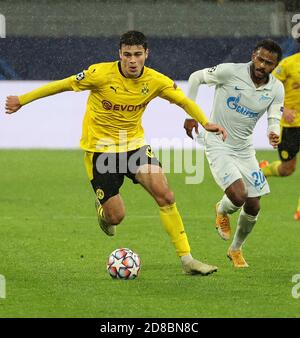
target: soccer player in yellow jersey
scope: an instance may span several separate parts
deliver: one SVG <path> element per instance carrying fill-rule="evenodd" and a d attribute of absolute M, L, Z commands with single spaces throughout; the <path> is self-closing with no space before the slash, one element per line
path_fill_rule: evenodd
<path fill-rule="evenodd" d="M 121 36 L 119 48 L 120 61 L 95 64 L 78 74 L 64 79 L 47 84 L 33 91 L 20 96 L 8 96 L 6 103 L 6 113 L 10 114 L 15 112 L 23 106 L 34 100 L 65 91 L 72 91 L 90 90 L 85 116 L 83 122 L 83 130 L 80 144 L 85 153 L 85 162 L 87 173 L 96 194 L 96 208 L 100 227 L 109 236 L 115 235 L 117 225 L 121 222 L 125 215 L 125 208 L 119 190 L 123 183 L 125 176 L 134 182 L 142 185 L 145 189 L 155 200 L 159 207 L 161 220 L 175 247 L 177 254 L 180 258 L 185 273 L 206 275 L 217 271 L 217 267 L 200 262 L 192 257 L 188 240 L 181 217 L 177 209 L 173 193 L 170 189 L 160 164 L 153 154 L 149 145 L 145 144 L 144 133 L 141 123 L 143 112 L 150 101 L 158 96 L 178 105 L 203 126 L 207 131 L 221 134 L 224 140 L 227 132 L 218 125 L 210 123 L 195 102 L 186 97 L 171 79 L 156 71 L 144 66 L 148 53 L 146 37 L 139 31 L 129 31 Z"/>
<path fill-rule="evenodd" d="M 290 176 L 295 170 L 297 157 L 300 147 L 300 53 L 295 54 L 284 58 L 273 72 L 273 75 L 283 83 L 285 90 L 285 95 L 284 108 L 281 121 L 281 140 L 278 149 L 280 159 L 269 164 L 268 161 L 263 161 L 259 163 L 266 177 L 271 176 Z M 297 210 L 294 215 L 295 220 L 300 220 L 300 198 L 299 198 Z M 300 43 L 300 38 L 298 42 Z"/>

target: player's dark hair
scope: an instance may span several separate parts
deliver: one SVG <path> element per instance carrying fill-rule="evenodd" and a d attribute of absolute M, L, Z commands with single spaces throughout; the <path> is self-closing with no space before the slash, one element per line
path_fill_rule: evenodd
<path fill-rule="evenodd" d="M 256 51 L 260 48 L 263 48 L 272 53 L 276 53 L 278 62 L 281 60 L 282 56 L 282 50 L 280 46 L 274 41 L 271 39 L 266 39 L 257 43 L 257 44 L 254 49 L 254 51 Z"/>
<path fill-rule="evenodd" d="M 148 44 L 146 36 L 142 33 L 141 32 L 132 30 L 125 33 L 121 36 L 119 46 L 121 50 L 122 45 L 127 45 L 131 46 L 136 45 L 142 45 L 145 50 L 147 49 L 147 46 Z"/>

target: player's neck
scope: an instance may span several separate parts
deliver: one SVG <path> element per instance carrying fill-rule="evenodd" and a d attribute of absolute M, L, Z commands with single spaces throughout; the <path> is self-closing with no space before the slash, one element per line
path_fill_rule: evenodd
<path fill-rule="evenodd" d="M 269 75 L 263 78 L 259 78 L 255 76 L 253 63 L 250 67 L 250 75 L 252 80 L 254 84 L 257 88 L 265 84 L 269 81 Z"/>

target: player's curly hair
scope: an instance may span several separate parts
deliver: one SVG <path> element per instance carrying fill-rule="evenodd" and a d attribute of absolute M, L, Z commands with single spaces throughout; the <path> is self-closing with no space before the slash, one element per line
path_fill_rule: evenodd
<path fill-rule="evenodd" d="M 148 44 L 146 36 L 142 33 L 138 31 L 133 30 L 125 33 L 120 37 L 120 39 L 119 46 L 121 50 L 122 45 L 127 45 L 131 46 L 136 45 L 142 45 L 145 50 L 147 49 L 147 46 Z"/>
<path fill-rule="evenodd" d="M 260 48 L 263 48 L 272 53 L 276 53 L 278 57 L 278 62 L 281 60 L 282 56 L 282 50 L 280 46 L 274 40 L 270 39 L 266 39 L 257 43 L 254 49 L 254 51 L 256 51 Z"/>

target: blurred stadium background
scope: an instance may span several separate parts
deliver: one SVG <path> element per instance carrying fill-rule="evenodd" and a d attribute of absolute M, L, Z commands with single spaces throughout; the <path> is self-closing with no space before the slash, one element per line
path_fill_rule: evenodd
<path fill-rule="evenodd" d="M 127 30 L 134 29 L 144 32 L 149 38 L 152 53 L 148 64 L 177 80 L 186 80 L 192 71 L 222 62 L 248 62 L 250 50 L 259 37 L 271 37 L 280 42 L 286 54 L 295 47 L 291 38 L 292 16 L 299 10 L 300 4 L 299 0 L 273 1 L 242 1 L 222 0 L 216 1 L 186 0 L 147 0 L 143 1 L 133 0 L 124 1 L 120 0 L 103 1 L 95 0 L 86 1 L 80 0 L 67 1 L 27 0 L 0 0 L 0 13 L 4 15 L 6 20 L 6 39 L 1 39 L 1 75 L 3 79 L 42 80 L 54 80 L 74 73 L 93 63 L 117 58 L 118 37 Z"/>
<path fill-rule="evenodd" d="M 300 1 L 225 1 L 168 0 L 154 1 L 120 0 L 106 1 L 94 0 L 52 1 L 42 0 L 16 1 L 0 0 L 0 11 L 2 18 L 2 35 L 7 37 L 0 39 L 0 80 L 23 80 L 17 83 L 0 81 L 0 96 L 2 102 L 8 94 L 21 94 L 43 84 L 35 81 L 46 81 L 60 79 L 77 73 L 94 63 L 118 59 L 118 37 L 127 30 L 134 29 L 144 32 L 149 37 L 150 55 L 147 65 L 164 73 L 175 80 L 185 91 L 187 78 L 193 71 L 223 62 L 248 62 L 254 45 L 262 38 L 270 37 L 280 43 L 286 56 L 300 49 L 291 36 L 291 29 L 297 22 L 292 23 L 292 18 L 300 6 Z M 76 94 L 69 93 L 42 100 L 24 108 L 26 116 L 0 117 L 0 130 L 3 137 L 0 141 L 0 148 L 77 148 L 85 100 L 87 93 Z M 160 100 L 155 100 L 147 109 L 144 119 L 144 125 L 148 141 L 153 144 L 153 139 L 179 138 L 183 144 L 184 134 L 182 130 L 184 115 L 180 109 Z M 266 118 L 263 118 L 258 125 L 253 143 L 257 148 L 270 149 L 265 133 Z M 201 87 L 197 101 L 207 114 L 210 114 L 213 89 Z M 171 124 L 169 128 L 156 128 L 155 123 L 159 119 L 162 125 Z M 33 124 L 38 120 L 40 127 L 37 131 Z M 193 147 L 192 142 L 186 142 L 185 147 Z"/>
<path fill-rule="evenodd" d="M 7 278 L 7 299 L 0 299 L 0 317 L 202 317 L 299 317 L 299 300 L 291 297 L 292 276 L 300 272 L 299 226 L 292 218 L 299 192 L 299 170 L 287 179 L 270 179 L 272 193 L 262 200 L 262 210 L 259 222 L 245 247 L 245 255 L 251 267 L 247 271 L 235 271 L 227 260 L 226 255 L 228 244 L 218 238 L 214 228 L 214 206 L 221 194 L 206 165 L 204 182 L 200 185 L 186 185 L 184 175 L 168 174 L 168 179 L 176 194 L 177 202 L 186 225 L 194 255 L 219 266 L 220 272 L 208 278 L 187 278 L 181 274 L 179 263 L 167 238 L 160 226 L 156 206 L 141 188 L 125 182 L 122 192 L 128 213 L 115 239 L 107 239 L 98 229 L 93 203 L 94 195 L 86 177 L 82 159 L 82 152 L 77 150 L 22 150 L 0 149 L 1 191 L 0 216 L 0 274 Z M 148 36 L 151 54 L 147 64 L 171 77 L 186 89 L 186 81 L 192 71 L 224 62 L 248 62 L 255 42 L 268 36 L 279 42 L 286 56 L 300 50 L 291 36 L 291 28 L 298 23 L 291 18 L 300 11 L 300 1 L 263 1 L 129 0 L 125 1 L 69 0 L 0 0 L 0 37 L 0 132 L 0 148 L 78 148 L 87 93 L 64 93 L 32 103 L 13 116 L 4 115 L 5 95 L 23 93 L 47 81 L 63 78 L 79 72 L 94 62 L 117 60 L 119 35 L 130 29 L 140 30 Z M 150 137 L 184 137 L 183 124 L 184 114 L 161 100 L 150 105 L 145 112 L 145 128 Z M 126 245 L 139 253 L 143 263 L 141 276 L 133 283 L 113 283 L 105 270 L 105 259 L 113 249 Z M 208 114 L 213 93 L 205 89 L 198 102 Z M 259 147 L 267 147 L 266 133 L 263 127 L 256 132 Z M 277 160 L 277 151 L 258 152 L 258 159 Z"/>
<path fill-rule="evenodd" d="M 187 78 L 193 71 L 223 62 L 248 62 L 254 45 L 262 38 L 270 37 L 279 42 L 286 56 L 300 49 L 291 36 L 291 29 L 297 22 L 292 23 L 292 18 L 300 6 L 300 1 L 229 1 L 163 0 L 157 1 L 117 0 L 107 1 L 93 0 L 53 1 L 21 0 L 11 1 L 0 0 L 0 12 L 2 20 L 2 31 L 0 41 L 0 96 L 2 103 L 6 95 L 24 93 L 44 83 L 37 82 L 59 79 L 78 73 L 93 63 L 118 59 L 118 37 L 127 30 L 134 29 L 144 32 L 149 37 L 150 53 L 147 65 L 164 73 L 175 80 L 185 91 Z M 3 136 L 0 140 L 0 148 L 77 148 L 80 135 L 81 122 L 87 93 L 76 94 L 68 93 L 36 102 L 23 109 L 27 114 L 23 116 L 0 117 L 0 131 Z M 148 141 L 153 144 L 153 139 L 179 138 L 183 144 L 184 135 L 182 127 L 184 115 L 180 109 L 160 100 L 155 100 L 147 109 L 144 119 L 144 125 Z M 265 134 L 266 118 L 263 118 L 258 125 L 253 143 L 257 148 L 270 149 Z M 210 114 L 213 89 L 203 87 L 199 92 L 198 102 L 207 114 Z M 169 128 L 156 128 L 153 124 L 158 118 L 162 125 L 171 124 Z M 37 131 L 33 124 L 38 121 L 40 127 Z M 193 147 L 192 142 L 186 142 L 185 147 Z M 4 80 L 23 80 L 16 83 Z"/>

